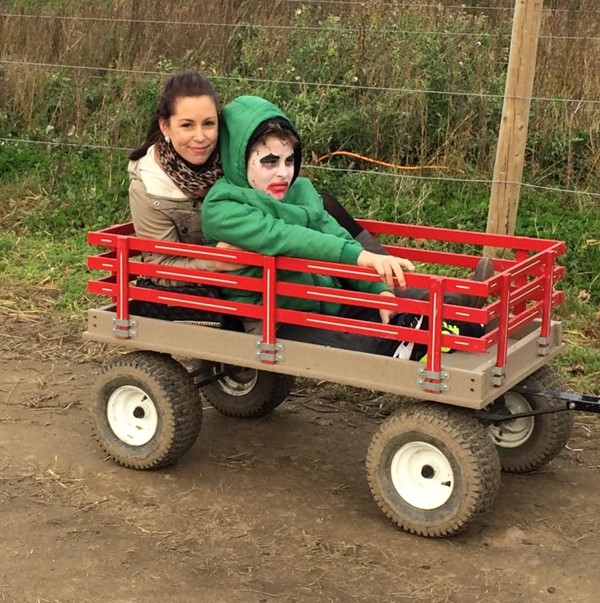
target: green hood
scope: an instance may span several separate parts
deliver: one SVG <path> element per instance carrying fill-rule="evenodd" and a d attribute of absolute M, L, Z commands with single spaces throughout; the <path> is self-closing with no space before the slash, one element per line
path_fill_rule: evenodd
<path fill-rule="evenodd" d="M 240 96 L 229 103 L 223 108 L 219 136 L 220 154 L 225 177 L 233 184 L 243 187 L 249 187 L 246 170 L 246 151 L 250 140 L 255 131 L 263 122 L 277 118 L 287 121 L 292 131 L 296 134 L 291 123 L 285 114 L 273 104 L 263 98 L 255 96 Z M 297 156 L 297 172 L 299 168 L 300 148 L 296 150 Z"/>

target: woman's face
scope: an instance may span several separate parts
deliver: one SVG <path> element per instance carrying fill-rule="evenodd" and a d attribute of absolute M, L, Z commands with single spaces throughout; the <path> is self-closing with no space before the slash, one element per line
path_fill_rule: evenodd
<path fill-rule="evenodd" d="M 249 154 L 247 165 L 247 179 L 252 188 L 266 193 L 279 200 L 283 199 L 291 183 L 294 173 L 294 148 L 290 143 L 275 136 L 268 136 L 265 140 L 254 145 Z"/>
<path fill-rule="evenodd" d="M 218 133 L 218 120 L 216 104 L 209 95 L 190 97 L 181 97 L 176 100 L 174 112 L 168 120 L 161 118 L 159 123 L 162 134 L 169 137 L 176 152 L 189 163 L 195 165 L 201 165 L 205 163 L 217 145 Z"/>

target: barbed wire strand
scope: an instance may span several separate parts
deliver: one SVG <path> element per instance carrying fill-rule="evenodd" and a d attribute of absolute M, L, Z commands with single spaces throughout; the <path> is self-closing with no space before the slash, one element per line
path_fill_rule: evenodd
<path fill-rule="evenodd" d="M 254 24 L 245 22 L 229 23 L 162 20 L 134 19 L 99 17 L 87 17 L 56 15 L 16 14 L 0 13 L 0 17 L 11 18 L 52 19 L 69 21 L 98 22 L 113 22 L 134 24 L 199 26 L 233 28 L 250 28 L 254 27 L 268 29 L 320 31 L 351 32 L 362 32 L 362 28 L 293 25 L 271 24 Z M 505 34 L 469 32 L 459 32 L 420 30 L 399 30 L 395 28 L 369 28 L 368 32 L 392 32 L 402 34 L 441 35 L 472 36 L 487 36 L 492 37 L 511 36 L 510 31 Z"/>
<path fill-rule="evenodd" d="M 547 191 L 558 194 L 572 194 L 600 198 L 600 193 L 570 189 L 566 189 L 522 182 L 469 178 L 438 177 L 417 175 L 410 173 L 391 173 L 372 170 L 360 170 L 348 168 L 338 168 L 309 164 L 303 164 L 303 168 L 307 170 L 318 170 L 347 173 L 359 175 L 371 175 L 427 181 L 443 181 L 467 184 L 471 183 L 490 185 L 496 183 L 514 185 L 520 185 L 521 187 Z M 59 147 L 84 148 L 88 149 L 107 150 L 130 152 L 133 148 L 81 143 L 74 143 L 55 141 L 44 141 L 27 139 L 5 138 L 0 138 L 0 143 L 49 145 Z"/>
<path fill-rule="evenodd" d="M 312 87 L 367 90 L 385 92 L 400 92 L 408 94 L 430 94 L 450 96 L 501 99 L 506 97 L 502 94 L 478 93 L 474 92 L 444 91 L 383 86 L 367 86 L 355 84 L 339 84 L 320 82 L 307 82 L 301 79 L 293 80 L 277 80 L 265 78 L 211 75 L 211 80 L 240 81 L 256 83 L 265 83 L 281 85 L 294 85 Z M 0 64 L 17 65 L 26 65 L 40 67 L 121 73 L 126 73 L 144 75 L 155 75 L 166 76 L 171 74 L 155 70 L 144 70 L 75 65 L 44 63 L 24 61 L 16 61 L 0 59 Z M 581 99 L 574 98 L 509 96 L 505 98 L 519 100 L 540 101 L 549 102 L 600 105 L 600 99 Z"/>
<path fill-rule="evenodd" d="M 360 28 L 316 26 L 286 25 L 256 24 L 242 22 L 238 23 L 229 23 L 186 21 L 136 19 L 53 15 L 13 14 L 0 13 L 0 17 L 11 18 L 54 19 L 58 20 L 92 22 L 112 22 L 133 24 L 193 26 L 232 28 L 253 27 L 265 29 L 316 31 L 349 32 L 358 33 L 364 31 Z M 415 35 L 490 38 L 510 38 L 512 32 L 499 33 L 477 32 L 463 32 L 424 30 L 404 30 L 393 28 L 369 28 L 368 33 L 376 32 L 393 33 L 399 35 Z M 568 36 L 540 35 L 539 38 L 545 40 L 565 40 L 600 41 L 600 37 L 594 36 Z"/>
<path fill-rule="evenodd" d="M 528 188 L 548 191 L 556 193 L 583 195 L 598 198 L 600 198 L 600 193 L 570 189 L 564 189 L 560 188 L 514 181 L 481 179 L 470 179 L 447 177 L 443 177 L 421 176 L 408 173 L 395 173 L 380 172 L 372 170 L 358 170 L 346 168 L 334 168 L 309 164 L 305 164 L 302 168 L 311 169 L 324 170 L 334 172 L 354 173 L 364 175 L 374 175 L 399 178 L 405 178 L 429 181 L 443 181 L 463 183 L 467 184 L 470 183 L 489 184 L 490 185 L 496 183 L 501 184 L 518 185 L 524 188 Z"/>

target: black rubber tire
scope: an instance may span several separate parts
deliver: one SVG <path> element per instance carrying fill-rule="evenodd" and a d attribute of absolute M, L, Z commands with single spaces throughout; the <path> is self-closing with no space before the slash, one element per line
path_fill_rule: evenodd
<path fill-rule="evenodd" d="M 572 411 L 565 411 L 535 416 L 530 418 L 507 422 L 502 422 L 489 428 L 498 449 L 502 471 L 514 473 L 526 473 L 537 469 L 554 459 L 563 449 L 570 438 L 574 419 Z M 534 389 L 549 391 L 563 391 L 567 388 L 564 380 L 555 370 L 548 366 L 543 366 L 519 384 Z M 539 410 L 564 406 L 564 401 L 556 399 L 508 391 L 505 395 L 509 411 L 511 404 L 524 405 L 524 409 Z M 530 434 L 523 437 L 523 443 L 513 448 L 502 444 L 502 428 L 513 431 L 526 428 L 528 423 Z M 517 412 L 521 409 L 515 408 Z"/>
<path fill-rule="evenodd" d="M 368 483 L 375 500 L 383 512 L 399 527 L 409 532 L 425 537 L 442 537 L 454 534 L 462 530 L 491 508 L 499 488 L 501 471 L 497 452 L 491 439 L 480 422 L 467 411 L 428 402 L 417 402 L 403 405 L 398 411 L 383 422 L 374 436 L 368 450 L 366 465 Z M 433 494 L 448 497 L 436 503 L 422 493 L 430 485 L 436 490 Z M 424 502 L 406 500 L 415 493 Z M 444 463 L 451 467 L 450 475 L 443 470 Z M 421 451 L 410 457 L 412 447 Z M 443 488 L 447 486 L 453 489 L 445 495 Z M 436 504 L 436 508 L 426 508 L 430 504 Z"/>
<path fill-rule="evenodd" d="M 206 402 L 224 415 L 240 418 L 257 418 L 267 415 L 284 402 L 293 388 L 295 381 L 294 377 L 271 372 L 206 361 L 203 365 L 204 375 L 213 375 L 223 371 L 225 375 L 199 389 L 201 395 Z"/>
<path fill-rule="evenodd" d="M 91 411 L 94 434 L 100 445 L 115 462 L 123 466 L 140 470 L 158 469 L 172 464 L 194 444 L 200 431 L 202 419 L 202 406 L 193 380 L 184 367 L 168 355 L 144 351 L 136 351 L 120 357 L 104 368 L 96 383 Z M 126 392 L 138 387 L 144 395 L 142 399 L 156 415 L 156 426 L 148 442 L 133 445 L 117 435 L 110 423 L 108 413 L 111 396 L 118 396 L 112 401 L 126 400 Z M 142 407 L 138 406 L 131 414 L 139 419 L 135 412 Z M 136 434 L 134 426 L 129 430 Z M 130 416 L 126 410 L 125 417 Z"/>

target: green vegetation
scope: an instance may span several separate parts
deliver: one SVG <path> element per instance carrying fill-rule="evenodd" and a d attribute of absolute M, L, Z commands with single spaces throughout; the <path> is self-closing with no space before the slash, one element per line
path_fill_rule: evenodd
<path fill-rule="evenodd" d="M 16 285 L 53 287 L 53 309 L 79 315 L 90 302 L 85 291 L 85 232 L 128 219 L 126 152 L 142 140 L 159 91 L 169 73 L 189 66 L 211 74 L 223 103 L 241 93 L 259 93 L 280 104 L 292 117 L 304 140 L 306 170 L 321 189 L 336 193 L 356 216 L 484 231 L 489 197 L 489 181 L 494 159 L 511 28 L 510 12 L 397 6 L 378 2 L 349 5 L 340 15 L 339 6 L 277 2 L 267 10 L 262 2 L 233 0 L 216 3 L 210 22 L 238 24 L 229 28 L 190 24 L 209 21 L 192 0 L 156 3 L 7 0 L 1 4 L 7 13 L 35 15 L 31 18 L 0 18 L 0 58 L 8 62 L 0 63 L 0 259 L 3 277 Z M 576 374 L 599 374 L 600 236 L 600 204 L 597 197 L 523 187 L 516 234 L 561 239 L 567 242 L 564 319 L 572 345 L 566 358 Z M 538 186 L 598 191 L 600 154 L 599 105 L 534 100 L 524 181 Z M 600 98 L 600 83 L 593 70 L 582 68 L 600 61 L 599 24 L 582 12 L 558 11 L 544 22 L 534 94 L 546 98 Z M 415 173 L 398 172 L 346 157 L 317 160 L 336 150 L 352 151 L 395 164 L 412 166 L 445 165 L 452 171 L 421 170 Z M 560 8 L 597 10 L 595 0 L 560 0 Z M 84 22 L 39 16 L 65 15 L 86 17 Z M 512 0 L 499 0 L 498 5 L 513 6 Z"/>

